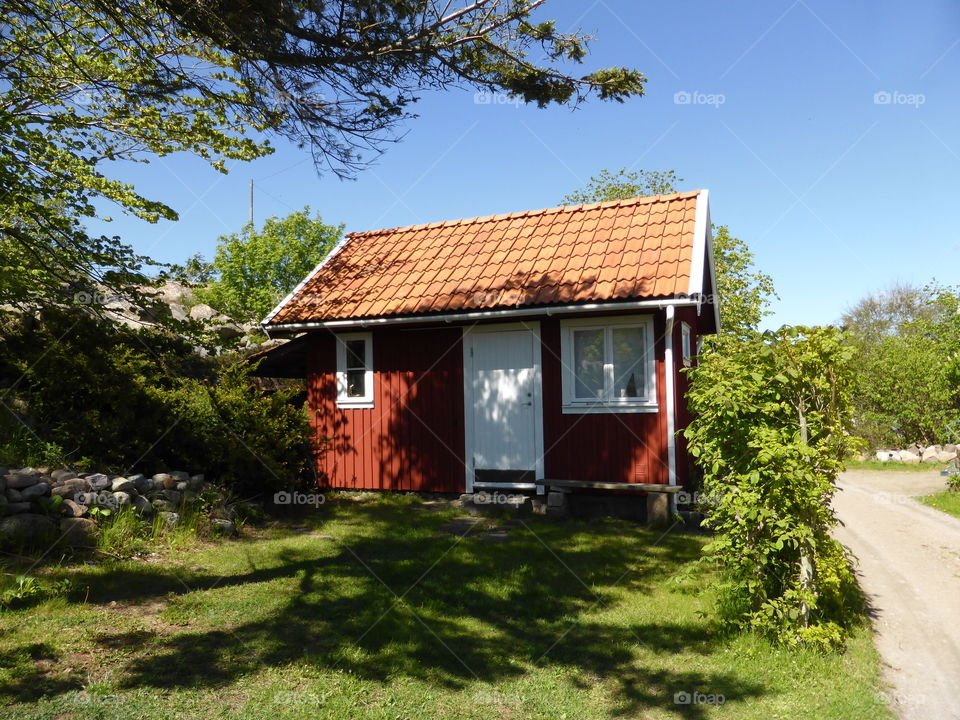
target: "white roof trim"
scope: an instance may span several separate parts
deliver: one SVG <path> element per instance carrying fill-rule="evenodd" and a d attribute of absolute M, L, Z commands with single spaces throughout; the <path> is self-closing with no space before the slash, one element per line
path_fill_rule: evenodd
<path fill-rule="evenodd" d="M 260 323 L 261 326 L 265 325 L 271 321 L 275 316 L 322 268 L 329 261 L 343 248 L 350 238 L 349 234 L 343 237 L 333 248 L 314 268 L 303 280 L 298 283 L 292 291 L 286 295 Z"/>
<path fill-rule="evenodd" d="M 704 262 L 706 257 L 707 243 L 707 237 L 710 230 L 709 201 L 709 190 L 702 190 L 697 199 L 694 232 L 694 237 L 688 291 L 688 295 L 703 294 L 703 282 Z"/>

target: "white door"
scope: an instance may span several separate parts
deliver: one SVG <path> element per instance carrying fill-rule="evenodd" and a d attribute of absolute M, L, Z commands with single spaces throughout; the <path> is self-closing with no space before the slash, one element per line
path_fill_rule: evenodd
<path fill-rule="evenodd" d="M 472 438 L 468 438 L 468 449 L 472 444 L 473 480 L 481 484 L 492 483 L 531 483 L 540 475 L 539 426 L 540 391 L 538 333 L 530 329 L 497 330 L 486 328 L 468 333 L 466 346 L 469 354 L 468 412 L 472 412 Z"/>

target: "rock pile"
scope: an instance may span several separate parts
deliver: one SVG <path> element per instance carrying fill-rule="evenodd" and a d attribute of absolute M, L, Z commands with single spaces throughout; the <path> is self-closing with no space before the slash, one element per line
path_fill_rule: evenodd
<path fill-rule="evenodd" d="M 0 468 L 0 547 L 7 545 L 32 545 L 58 532 L 66 544 L 80 546 L 93 544 L 98 526 L 93 516 L 108 514 L 95 510 L 109 510 L 111 514 L 122 508 L 131 508 L 146 520 L 158 516 L 168 525 L 176 525 L 182 508 L 196 500 L 201 492 L 208 488 L 203 475 L 177 471 L 156 474 L 149 478 L 142 474 L 121 476 L 98 473 L 77 473 L 72 470 L 28 467 L 15 469 Z M 223 517 L 213 522 L 216 530 L 232 535 L 237 532 L 224 509 Z"/>
<path fill-rule="evenodd" d="M 903 450 L 882 450 L 876 452 L 875 459 L 881 462 L 900 462 L 906 464 L 935 463 L 948 463 L 958 458 L 958 446 L 953 444 L 922 446 L 916 443 Z"/>

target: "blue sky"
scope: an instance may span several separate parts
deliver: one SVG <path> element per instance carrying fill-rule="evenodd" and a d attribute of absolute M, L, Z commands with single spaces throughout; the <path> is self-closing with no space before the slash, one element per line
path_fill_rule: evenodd
<path fill-rule="evenodd" d="M 180 213 L 180 221 L 151 225 L 115 214 L 111 224 L 92 223 L 90 230 L 121 235 L 139 251 L 168 262 L 180 261 L 196 251 L 211 255 L 218 236 L 241 229 L 248 215 L 248 180 L 255 180 L 255 222 L 309 205 L 328 221 L 361 230 L 552 206 L 602 168 L 675 169 L 685 180 L 680 189 L 710 188 L 713 222 L 727 225 L 755 251 L 758 267 L 772 275 L 779 293 L 769 325 L 829 323 L 861 296 L 897 282 L 960 282 L 960 230 L 952 214 L 960 189 L 960 91 L 956 80 L 960 63 L 960 6 L 949 0 L 920 0 L 910 3 L 800 1 L 655 3 L 618 0 L 548 0 L 539 15 L 556 18 L 561 29 L 579 28 L 596 36 L 586 67 L 628 65 L 647 74 L 646 96 L 621 105 L 594 101 L 575 109 L 535 109 L 504 102 L 477 103 L 473 90 L 426 94 L 416 108 L 420 116 L 406 126 L 407 135 L 354 181 L 342 182 L 331 174 L 318 176 L 306 152 L 278 142 L 275 155 L 250 163 L 236 163 L 225 177 L 191 157 L 170 157 L 120 172 L 148 196 L 168 203 Z"/>

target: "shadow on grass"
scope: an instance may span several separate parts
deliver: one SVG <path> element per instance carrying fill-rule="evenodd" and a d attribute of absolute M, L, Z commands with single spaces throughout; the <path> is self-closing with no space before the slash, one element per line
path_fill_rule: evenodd
<path fill-rule="evenodd" d="M 533 665 L 579 670 L 582 675 L 604 678 L 616 687 L 616 714 L 633 715 L 658 706 L 695 719 L 706 716 L 706 706 L 674 704 L 675 692 L 709 692 L 734 700 L 759 695 L 763 688 L 727 673 L 651 670 L 644 666 L 643 657 L 710 651 L 712 640 L 705 623 L 680 624 L 656 619 L 662 608 L 646 608 L 638 622 L 636 608 L 623 608 L 624 591 L 648 595 L 661 589 L 680 565 L 699 556 L 700 542 L 690 536 L 668 534 L 656 545 L 657 534 L 617 522 L 561 523 L 532 519 L 512 524 L 508 539 L 498 543 L 482 542 L 484 520 L 462 539 L 440 530 L 450 517 L 388 502 L 328 507 L 312 524 L 315 531 L 295 543 L 278 540 L 269 553 L 234 544 L 249 569 L 227 575 L 126 564 L 88 576 L 88 602 L 147 602 L 158 597 L 188 598 L 207 612 L 222 603 L 223 615 L 236 619 L 237 587 L 264 594 L 264 606 L 250 611 L 248 620 L 169 635 L 135 632 L 102 632 L 96 642 L 109 648 L 150 646 L 118 673 L 121 688 L 220 687 L 265 667 L 298 663 L 321 670 L 340 669 L 379 683 L 402 675 L 454 690 L 479 682 L 494 684 L 521 676 Z M 328 524 L 342 539 L 319 534 Z M 3 694 L 19 694 L 23 687 L 0 687 Z M 74 576 L 79 586 L 85 581 L 80 570 Z"/>

